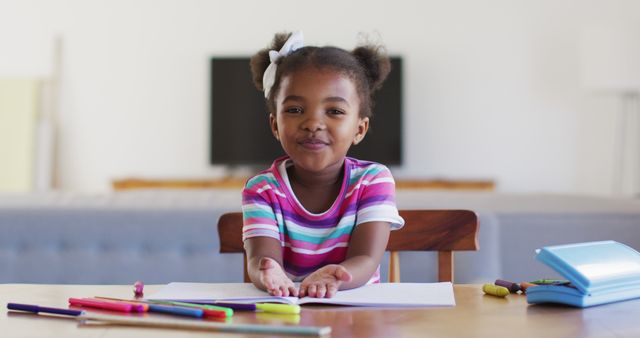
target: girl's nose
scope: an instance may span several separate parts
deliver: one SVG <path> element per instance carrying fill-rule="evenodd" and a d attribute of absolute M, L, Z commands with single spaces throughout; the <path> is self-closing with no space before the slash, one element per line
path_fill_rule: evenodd
<path fill-rule="evenodd" d="M 323 130 L 325 127 L 324 119 L 322 114 L 314 113 L 310 113 L 307 117 L 303 122 L 301 126 L 304 130 L 315 132 L 316 131 Z"/>

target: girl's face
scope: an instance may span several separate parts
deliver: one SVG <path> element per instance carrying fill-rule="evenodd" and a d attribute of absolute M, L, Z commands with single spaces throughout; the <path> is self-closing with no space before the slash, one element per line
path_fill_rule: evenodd
<path fill-rule="evenodd" d="M 369 119 L 359 117 L 360 101 L 355 84 L 350 78 L 334 70 L 308 67 L 282 78 L 279 91 L 276 96 L 276 116 L 270 115 L 271 130 L 296 167 L 316 173 L 340 169 L 350 146 L 359 143 L 364 137 L 369 127 Z"/>

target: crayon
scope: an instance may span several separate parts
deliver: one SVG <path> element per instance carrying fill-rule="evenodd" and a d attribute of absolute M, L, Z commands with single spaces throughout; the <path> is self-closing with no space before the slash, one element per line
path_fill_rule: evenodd
<path fill-rule="evenodd" d="M 482 289 L 485 294 L 487 294 L 499 297 L 506 297 L 510 293 L 508 289 L 502 286 L 500 286 L 488 283 L 483 285 Z"/>

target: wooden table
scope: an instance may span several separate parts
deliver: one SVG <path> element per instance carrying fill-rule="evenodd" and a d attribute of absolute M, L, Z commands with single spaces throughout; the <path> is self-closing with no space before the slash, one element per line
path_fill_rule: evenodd
<path fill-rule="evenodd" d="M 525 296 L 511 295 L 505 299 L 483 295 L 479 285 L 454 285 L 457 306 L 449 308 L 399 309 L 374 309 L 326 306 L 304 306 L 300 317 L 257 314 L 248 312 L 235 312 L 232 323 L 293 324 L 333 327 L 332 337 L 525 337 L 547 338 L 554 337 L 640 337 L 640 299 L 584 309 L 547 305 L 527 305 Z M 198 331 L 94 325 L 90 326 L 79 326 L 74 319 L 0 311 L 0 337 L 99 337 L 103 338 L 116 337 L 230 337 L 257 337 L 257 335 L 227 334 Z M 129 297 L 132 293 L 132 286 L 50 285 L 18 284 L 0 284 L 0 302 L 4 310 L 8 302 L 32 303 L 43 306 L 66 307 L 67 298 L 96 296 Z M 161 286 L 146 286 L 145 289 L 149 294 Z M 162 316 L 157 313 L 149 316 Z"/>
<path fill-rule="evenodd" d="M 247 181 L 248 177 L 241 178 L 229 177 L 231 178 L 213 179 L 155 179 L 131 178 L 116 180 L 111 183 L 114 190 L 151 189 L 209 189 L 213 188 L 232 189 L 241 189 Z M 450 190 L 460 190 L 491 191 L 495 190 L 495 183 L 491 180 L 459 180 L 437 179 L 396 179 L 396 189 L 427 189 Z"/>

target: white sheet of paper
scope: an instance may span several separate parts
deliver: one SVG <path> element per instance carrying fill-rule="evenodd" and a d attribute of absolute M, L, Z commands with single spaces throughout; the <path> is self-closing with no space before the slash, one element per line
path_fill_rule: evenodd
<path fill-rule="evenodd" d="M 318 303 L 359 306 L 382 307 L 420 307 L 443 306 L 455 306 L 455 301 L 452 284 L 448 282 L 438 283 L 383 283 L 367 285 L 355 289 L 340 291 L 332 298 L 311 298 L 307 297 L 300 299 L 293 297 L 272 297 L 249 283 L 183 283 L 178 282 L 168 284 L 157 293 L 150 295 L 147 299 L 206 301 L 222 300 L 252 302 L 266 301 L 285 302 L 302 304 L 307 303 Z"/>

